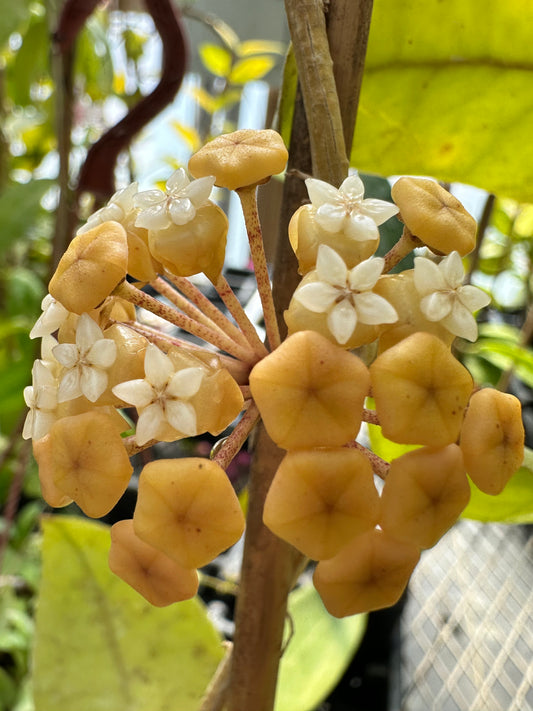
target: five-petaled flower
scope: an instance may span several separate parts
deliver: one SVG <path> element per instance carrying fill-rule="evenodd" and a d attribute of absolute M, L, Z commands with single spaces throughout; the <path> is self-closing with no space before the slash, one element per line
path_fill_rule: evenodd
<path fill-rule="evenodd" d="M 29 409 L 24 424 L 22 435 L 24 439 L 39 439 L 46 435 L 56 419 L 57 397 L 57 381 L 54 375 L 47 367 L 43 361 L 38 359 L 34 363 L 32 370 L 32 385 L 25 387 L 23 393 L 25 402 Z"/>
<path fill-rule="evenodd" d="M 318 251 L 316 270 L 318 281 L 304 284 L 297 288 L 293 297 L 310 311 L 316 313 L 327 313 L 327 323 L 330 331 L 340 345 L 345 344 L 354 332 L 358 322 L 371 325 L 394 323 L 398 317 L 396 310 L 387 300 L 372 291 L 384 268 L 384 258 L 372 257 L 362 262 L 349 270 L 341 257 L 332 248 L 321 244 Z"/>
<path fill-rule="evenodd" d="M 425 317 L 430 321 L 439 322 L 449 331 L 453 334 L 471 341 L 475 341 L 477 337 L 477 323 L 472 313 L 490 304 L 490 296 L 477 287 L 470 285 L 463 285 L 464 271 L 461 257 L 457 251 L 453 251 L 438 264 L 427 258 L 417 256 L 414 261 L 414 284 L 421 297 L 420 308 Z"/>
<path fill-rule="evenodd" d="M 76 343 L 60 343 L 52 349 L 53 356 L 64 368 L 60 378 L 58 394 L 58 402 L 63 402 L 74 399 L 83 395 L 91 402 L 95 402 L 106 389 L 108 382 L 108 376 L 106 370 L 112 366 L 117 356 L 117 347 L 113 340 L 105 338 L 103 332 L 87 313 L 82 313 L 79 319 L 76 330 Z"/>
<path fill-rule="evenodd" d="M 190 181 L 184 169 L 180 168 L 173 173 L 166 182 L 166 191 L 155 189 L 139 192 L 134 198 L 134 204 L 140 211 L 135 221 L 135 226 L 153 230 L 162 230 L 167 228 L 172 224 L 183 225 L 193 220 L 196 215 L 196 210 L 208 201 L 215 181 L 214 176 L 202 177 L 196 180 Z"/>
<path fill-rule="evenodd" d="M 138 184 L 134 182 L 128 186 L 115 192 L 106 205 L 98 210 L 90 216 L 85 224 L 77 230 L 77 234 L 81 234 L 107 221 L 114 221 L 124 225 L 137 211 L 134 205 L 134 197 L 138 191 Z"/>
<path fill-rule="evenodd" d="M 56 331 L 64 322 L 68 318 L 69 312 L 64 306 L 48 293 L 43 299 L 41 303 L 42 313 L 34 325 L 29 334 L 30 338 L 35 338 L 47 336 Z"/>
<path fill-rule="evenodd" d="M 205 372 L 199 367 L 189 367 L 176 370 L 172 360 L 151 343 L 147 348 L 144 362 L 145 378 L 123 382 L 113 387 L 113 393 L 118 397 L 136 407 L 139 413 L 136 430 L 136 440 L 139 447 L 158 436 L 160 429 L 167 424 L 174 429 L 186 436 L 194 436 L 198 434 L 196 413 L 193 406 L 188 400 L 198 392 Z"/>
<path fill-rule="evenodd" d="M 375 239 L 380 235 L 377 226 L 383 223 L 399 211 L 396 205 L 379 199 L 363 199 L 364 193 L 364 184 L 356 172 L 344 180 L 339 189 L 321 180 L 310 178 L 305 181 L 312 205 L 316 210 L 316 220 L 323 229 L 329 232 L 338 232 L 343 231 L 349 237 L 358 241 L 363 241 Z"/>

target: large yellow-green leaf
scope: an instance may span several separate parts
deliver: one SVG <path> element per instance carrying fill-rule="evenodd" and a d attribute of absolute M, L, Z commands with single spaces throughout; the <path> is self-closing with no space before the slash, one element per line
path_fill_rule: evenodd
<path fill-rule="evenodd" d="M 490 496 L 482 492 L 471 483 L 471 499 L 467 507 L 463 512 L 463 517 L 486 522 L 500 522 L 510 524 L 518 524 L 533 523 L 533 451 L 527 448 L 523 465 L 512 477 L 500 495 L 496 496 Z"/>
<path fill-rule="evenodd" d="M 464 182 L 523 201 L 533 201 L 533 46 L 531 39 L 533 4 L 530 0 L 394 0 L 375 0 L 352 161 L 360 169 L 385 174 L 428 174 L 444 180 Z"/>
<path fill-rule="evenodd" d="M 327 612 L 312 584 L 308 584 L 297 589 L 289 596 L 289 613 L 292 619 L 293 634 L 282 658 L 279 675 L 279 684 L 276 700 L 275 711 L 313 711 L 328 694 L 334 689 L 352 658 L 362 639 L 366 627 L 367 615 L 358 615 L 341 619 L 334 618 Z"/>
<path fill-rule="evenodd" d="M 200 602 L 195 599 L 164 608 L 154 608 L 108 569 L 109 529 L 101 524 L 76 517 L 54 516 L 43 521 L 43 572 L 37 611 L 33 685 L 36 711 L 196 711 L 201 696 L 222 656 L 220 638 L 208 620 Z"/>

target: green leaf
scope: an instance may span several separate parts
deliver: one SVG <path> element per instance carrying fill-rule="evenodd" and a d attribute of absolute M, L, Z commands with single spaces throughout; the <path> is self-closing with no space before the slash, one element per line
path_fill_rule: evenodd
<path fill-rule="evenodd" d="M 420 448 L 420 445 L 413 445 L 399 444 L 388 439 L 383 435 L 381 426 L 368 424 L 368 432 L 372 451 L 385 461 L 390 462 L 394 459 L 399 457 L 408 452 Z"/>
<path fill-rule="evenodd" d="M 293 623 L 294 633 L 281 660 L 278 689 L 274 711 L 313 711 L 324 700 L 337 684 L 349 664 L 363 637 L 366 626 L 367 615 L 358 615 L 341 619 L 334 618 L 326 611 L 318 594 L 311 583 L 294 590 L 289 597 L 289 612 Z"/>
<path fill-rule="evenodd" d="M 229 75 L 232 65 L 232 54 L 226 49 L 217 45 L 209 44 L 202 44 L 199 48 L 199 55 L 202 62 L 208 71 L 217 76 L 225 78 Z"/>
<path fill-rule="evenodd" d="M 493 365 L 503 370 L 513 369 L 516 376 L 531 387 L 533 387 L 533 351 L 518 344 L 507 341 L 491 338 L 482 338 L 469 348 L 469 352 L 486 360 Z"/>
<path fill-rule="evenodd" d="M 462 517 L 487 522 L 497 522 L 511 524 L 518 524 L 533 523 L 533 450 L 526 448 L 524 462 L 522 466 L 513 476 L 506 486 L 503 492 L 497 496 L 491 496 L 483 493 L 471 483 L 471 501 L 463 512 Z"/>
<path fill-rule="evenodd" d="M 83 77 L 85 91 L 93 101 L 103 101 L 113 92 L 113 65 L 103 16 L 99 13 L 95 13 L 89 17 L 81 32 L 77 41 L 75 67 L 76 73 Z"/>
<path fill-rule="evenodd" d="M 29 17 L 29 3 L 24 1 L 18 1 L 3 3 L 2 10 L 2 19 L 0 23 L 0 49 L 4 47 L 12 33 L 19 30 L 24 21 Z"/>
<path fill-rule="evenodd" d="M 43 520 L 43 572 L 37 611 L 33 685 L 36 711 L 107 711 L 111 709 L 132 711 L 197 710 L 199 701 L 223 654 L 220 638 L 208 619 L 201 603 L 195 599 L 164 608 L 154 608 L 109 570 L 107 563 L 109 544 L 109 529 L 101 524 L 77 517 L 55 516 Z"/>
<path fill-rule="evenodd" d="M 17 266 L 7 269 L 3 276 L 5 295 L 5 311 L 7 315 L 12 316 L 23 314 L 30 318 L 33 316 L 37 317 L 40 312 L 40 304 L 45 294 L 45 290 L 42 282 L 36 274 L 29 269 L 22 266 Z"/>
<path fill-rule="evenodd" d="M 50 50 L 50 38 L 46 15 L 33 15 L 27 30 L 24 35 L 23 42 L 13 61 L 8 67 L 9 92 L 11 100 L 15 103 L 23 106 L 32 104 L 33 100 L 30 94 L 32 84 L 44 78 L 49 78 L 49 69 L 48 54 Z"/>
<path fill-rule="evenodd" d="M 246 58 L 235 63 L 229 76 L 229 81 L 234 84 L 241 85 L 245 84 L 250 81 L 262 79 L 275 65 L 277 61 L 271 56 L 265 55 Z"/>
<path fill-rule="evenodd" d="M 426 174 L 447 181 L 459 181 L 526 202 L 533 199 L 533 143 L 531 139 L 531 115 L 533 108 L 533 61 L 530 29 L 533 18 L 533 5 L 527 0 L 448 0 L 444 2 L 437 0 L 375 0 L 352 159 L 352 164 L 362 170 L 388 175 L 399 174 Z M 479 31 L 484 17 L 490 21 L 491 32 Z"/>
<path fill-rule="evenodd" d="M 0 195 L 0 223 L 3 227 L 0 231 L 0 253 L 6 250 L 16 241 L 25 237 L 39 215 L 43 211 L 40 202 L 47 189 L 54 183 L 50 180 L 35 180 L 27 183 L 21 183 L 11 182 Z"/>

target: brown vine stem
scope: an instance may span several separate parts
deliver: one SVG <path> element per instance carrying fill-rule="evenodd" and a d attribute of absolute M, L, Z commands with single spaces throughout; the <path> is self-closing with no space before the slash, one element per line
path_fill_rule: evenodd
<path fill-rule="evenodd" d="M 247 363 L 254 363 L 258 360 L 249 347 L 245 348 L 231 339 L 225 334 L 214 330 L 177 311 L 145 293 L 126 281 L 122 281 L 114 290 L 113 295 L 120 296 L 130 302 L 149 311 L 176 326 L 188 332 Z"/>
<path fill-rule="evenodd" d="M 280 345 L 280 337 L 269 276 L 257 206 L 257 186 L 253 185 L 237 189 L 236 191 L 240 199 L 246 226 L 257 286 L 262 305 L 267 337 L 271 351 Z"/>
<path fill-rule="evenodd" d="M 338 187 L 347 175 L 349 166 L 344 137 L 344 131 L 341 112 L 333 71 L 333 67 L 326 30 L 326 23 L 322 0 L 285 0 L 285 6 L 309 129 L 313 175 Z M 344 41 L 344 52 L 349 45 Z M 356 120 L 354 111 L 351 121 Z M 353 133 L 353 124 L 349 130 Z"/>
<path fill-rule="evenodd" d="M 245 541 L 236 616 L 236 629 L 227 706 L 227 711 L 272 711 L 274 705 L 278 668 L 283 645 L 283 637 L 288 595 L 294 584 L 294 574 L 303 558 L 302 554 L 274 535 L 265 527 L 262 521 L 264 502 L 270 485 L 284 452 L 276 447 L 260 423 L 257 429 L 257 436 L 253 453 L 248 490 L 249 500 Z"/>
<path fill-rule="evenodd" d="M 373 0 L 337 0 L 329 5 L 326 20 L 328 38 L 333 39 L 330 43 L 330 51 L 333 64 L 333 71 L 341 113 L 341 118 L 347 157 L 351 154 L 357 111 L 362 80 L 373 4 Z"/>
<path fill-rule="evenodd" d="M 236 613 L 236 630 L 227 711 L 273 711 L 279 662 L 282 649 L 288 597 L 303 556 L 271 533 L 262 522 L 264 502 L 272 480 L 284 453 L 275 446 L 263 427 L 259 424 L 252 462 L 249 489 L 249 504 L 241 580 Z M 348 170 L 341 117 L 346 96 L 339 108 L 328 47 L 322 3 L 317 0 L 286 0 L 285 4 L 292 36 L 309 130 L 298 102 L 296 103 L 291 138 L 291 152 L 310 141 L 314 176 L 339 186 Z M 296 277 L 295 261 L 284 227 L 280 232 L 277 247 L 273 288 L 279 317 L 288 305 Z M 293 176 L 284 191 L 283 222 L 298 207 L 302 198 L 301 181 Z M 305 160 L 294 164 L 291 155 L 288 162 L 291 168 L 310 172 Z M 354 31 L 351 39 L 361 43 L 362 32 Z M 330 44 L 337 42 L 335 36 L 330 34 Z M 330 7 L 339 0 L 330 0 Z M 351 51 L 351 47 L 345 46 L 344 51 Z"/>
<path fill-rule="evenodd" d="M 243 334 L 208 298 L 191 282 L 186 278 L 173 275 L 167 271 L 165 275 L 168 280 L 185 296 L 194 304 L 224 332 L 232 338 L 243 345 L 248 344 Z"/>

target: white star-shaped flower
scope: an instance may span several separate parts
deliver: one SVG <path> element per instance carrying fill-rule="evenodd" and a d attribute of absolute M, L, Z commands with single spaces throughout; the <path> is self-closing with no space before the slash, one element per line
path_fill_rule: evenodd
<path fill-rule="evenodd" d="M 463 285 L 464 273 L 462 261 L 458 251 L 453 251 L 438 264 L 424 257 L 416 257 L 414 261 L 414 284 L 421 297 L 420 308 L 425 317 L 431 322 L 439 322 L 454 335 L 473 341 L 477 340 L 477 322 L 471 313 L 490 304 L 490 296 L 477 287 L 470 285 Z"/>
<path fill-rule="evenodd" d="M 344 180 L 339 189 L 323 181 L 312 178 L 305 180 L 312 206 L 316 209 L 316 220 L 323 229 L 333 233 L 342 231 L 349 237 L 358 241 L 372 240 L 379 237 L 378 226 L 400 211 L 398 207 L 392 203 L 378 199 L 363 199 L 364 193 L 364 185 L 356 172 Z"/>
<path fill-rule="evenodd" d="M 194 436 L 198 434 L 196 413 L 193 405 L 187 401 L 199 391 L 205 372 L 199 367 L 190 367 L 177 370 L 170 358 L 154 345 L 150 344 L 147 348 L 144 362 L 145 378 L 128 381 L 115 386 L 112 390 L 117 397 L 135 406 L 139 413 L 136 430 L 136 442 L 141 446 L 151 440 L 157 438 L 158 430 L 166 423 L 185 436 Z"/>
<path fill-rule="evenodd" d="M 184 169 L 180 168 L 174 172 L 166 182 L 166 192 L 156 189 L 140 192 L 134 197 L 134 204 L 140 211 L 135 221 L 135 226 L 153 230 L 160 230 L 165 229 L 173 223 L 177 225 L 183 225 L 191 221 L 196 215 L 196 210 L 207 202 L 211 193 L 215 180 L 215 176 L 208 176 L 190 181 Z"/>
<path fill-rule="evenodd" d="M 77 234 L 81 234 L 107 221 L 114 221 L 124 225 L 137 211 L 134 206 L 134 197 L 138 191 L 138 184 L 135 181 L 128 186 L 115 192 L 106 205 L 91 215 L 83 226 L 78 229 Z"/>
<path fill-rule="evenodd" d="M 42 314 L 38 319 L 30 332 L 29 336 L 31 339 L 50 335 L 60 327 L 68 317 L 70 312 L 59 302 L 48 293 L 43 299 L 41 303 Z"/>
<path fill-rule="evenodd" d="M 57 381 L 53 374 L 41 360 L 35 360 L 32 370 L 32 385 L 25 387 L 23 393 L 26 404 L 29 408 L 24 424 L 22 435 L 23 439 L 39 439 L 45 436 L 49 431 L 56 419 L 56 410 L 58 402 L 58 388 Z"/>
<path fill-rule="evenodd" d="M 371 325 L 394 323 L 398 318 L 397 312 L 391 304 L 372 290 L 381 274 L 384 266 L 384 258 L 372 257 L 348 270 L 344 261 L 332 248 L 322 244 L 319 248 L 316 267 L 317 281 L 305 284 L 297 288 L 293 297 L 310 311 L 317 313 L 327 313 L 327 324 L 330 331 L 340 345 L 345 344 L 353 333 L 358 322 Z"/>
<path fill-rule="evenodd" d="M 89 401 L 94 402 L 100 397 L 107 387 L 108 381 L 107 369 L 111 367 L 116 360 L 117 348 L 113 340 L 105 338 L 102 331 L 89 315 L 85 313 L 80 316 L 76 330 L 76 344 L 64 343 L 59 344 L 52 349 L 53 355 L 64 369 L 60 379 L 58 395 L 58 402 L 64 402 L 84 395 Z"/>

